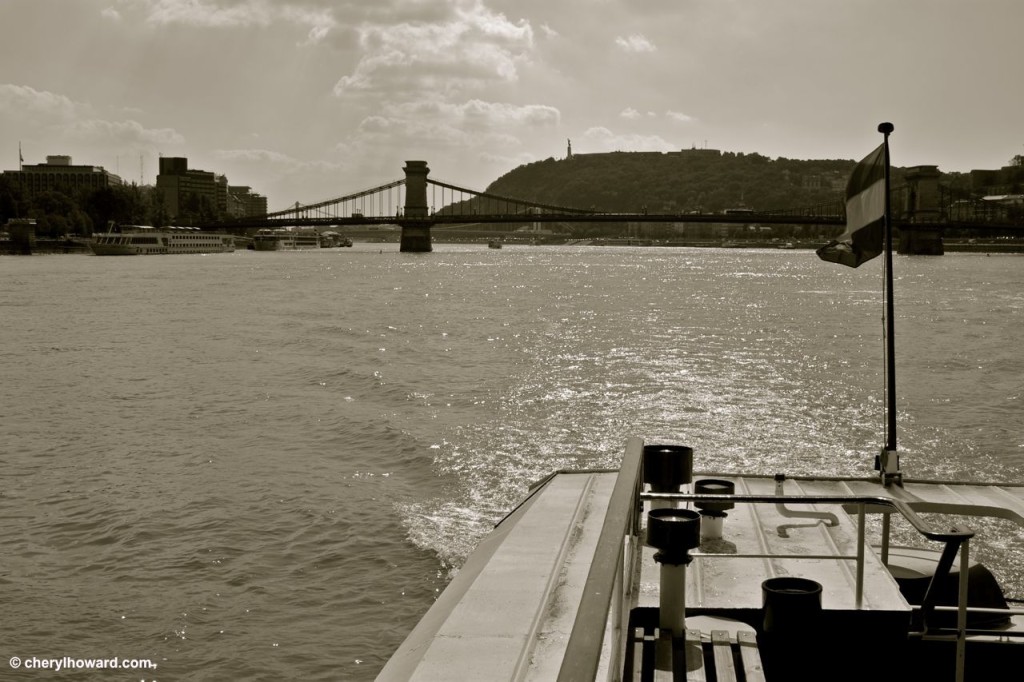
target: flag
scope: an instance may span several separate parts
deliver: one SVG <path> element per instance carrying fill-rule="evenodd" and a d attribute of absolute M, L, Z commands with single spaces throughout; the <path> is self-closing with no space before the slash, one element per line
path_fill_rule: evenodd
<path fill-rule="evenodd" d="M 885 224 L 885 144 L 882 144 L 858 163 L 850 177 L 846 190 L 846 231 L 839 237 L 816 251 L 821 259 L 855 268 L 882 253 Z"/>

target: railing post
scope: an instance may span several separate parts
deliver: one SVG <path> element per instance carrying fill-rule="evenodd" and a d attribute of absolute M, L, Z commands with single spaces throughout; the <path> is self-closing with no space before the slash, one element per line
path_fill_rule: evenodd
<path fill-rule="evenodd" d="M 858 506 L 858 540 L 856 570 L 856 578 L 855 605 L 857 609 L 862 609 L 863 599 L 865 548 L 866 539 L 865 536 L 865 504 L 861 502 Z"/>
<path fill-rule="evenodd" d="M 881 562 L 887 567 L 889 566 L 889 552 L 891 529 L 891 512 L 883 512 L 882 517 Z"/>
<path fill-rule="evenodd" d="M 935 569 L 927 588 L 920 609 L 921 628 L 922 632 L 927 633 L 929 629 L 929 621 L 935 609 L 942 583 L 949 575 L 956 554 L 967 542 L 970 536 L 959 529 L 954 527 L 951 532 L 961 534 L 961 537 L 953 537 L 946 540 Z"/>
<path fill-rule="evenodd" d="M 956 650 L 956 682 L 963 682 L 965 674 L 966 635 L 967 619 L 968 591 L 969 557 L 969 540 L 964 540 L 960 546 L 960 561 L 958 593 L 957 635 Z"/>

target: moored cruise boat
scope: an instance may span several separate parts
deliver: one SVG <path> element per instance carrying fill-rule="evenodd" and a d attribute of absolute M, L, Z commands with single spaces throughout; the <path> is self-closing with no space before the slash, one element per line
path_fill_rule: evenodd
<path fill-rule="evenodd" d="M 334 231 L 326 231 L 321 233 L 320 234 L 320 244 L 321 248 L 348 247 L 352 247 L 353 243 L 350 239 Z"/>
<path fill-rule="evenodd" d="M 314 229 L 294 230 L 289 230 L 281 228 L 276 229 L 260 229 L 253 237 L 253 248 L 257 251 L 268 251 L 291 250 L 318 249 L 321 245 L 320 234 Z"/>
<path fill-rule="evenodd" d="M 279 249 L 279 244 L 280 240 L 286 231 L 279 229 L 260 229 L 253 235 L 251 244 L 253 249 L 257 251 L 274 251 Z"/>
<path fill-rule="evenodd" d="M 107 232 L 94 234 L 89 246 L 95 255 L 156 255 L 199 254 L 233 252 L 235 248 L 233 235 L 218 233 L 206 232 L 194 227 L 170 227 L 157 228 L 139 225 L 112 226 Z"/>
<path fill-rule="evenodd" d="M 296 230 L 291 232 L 293 246 L 290 248 L 299 249 L 319 249 L 321 245 L 319 232 L 313 229 L 306 229 L 302 230 Z"/>

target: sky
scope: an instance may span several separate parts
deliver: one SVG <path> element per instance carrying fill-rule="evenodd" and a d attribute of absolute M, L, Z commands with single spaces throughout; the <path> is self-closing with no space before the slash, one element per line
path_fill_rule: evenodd
<path fill-rule="evenodd" d="M 570 139 L 574 153 L 677 150 L 698 147 L 797 159 L 860 159 L 881 142 L 877 123 L 892 121 L 891 152 L 894 166 L 937 165 L 944 173 L 999 168 L 1024 151 L 1024 90 L 1022 86 L 1024 3 L 1020 0 L 215 0 L 0 0 L 0 170 L 17 170 L 20 150 L 26 164 L 43 163 L 47 155 L 71 155 L 74 164 L 102 166 L 129 181 L 154 184 L 160 156 L 188 157 L 190 168 L 216 172 L 267 197 L 270 210 L 339 197 L 403 178 L 405 160 L 426 160 L 433 179 L 478 190 L 523 163 L 565 156 Z"/>

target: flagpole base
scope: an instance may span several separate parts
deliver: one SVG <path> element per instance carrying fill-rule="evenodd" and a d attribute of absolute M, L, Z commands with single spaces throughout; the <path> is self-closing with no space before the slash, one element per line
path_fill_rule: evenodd
<path fill-rule="evenodd" d="M 896 450 L 891 450 L 883 448 L 880 454 L 876 459 L 876 464 L 875 468 L 880 472 L 880 478 L 883 486 L 888 487 L 894 484 L 898 486 L 902 487 L 902 472 L 900 468 L 899 456 Z"/>

